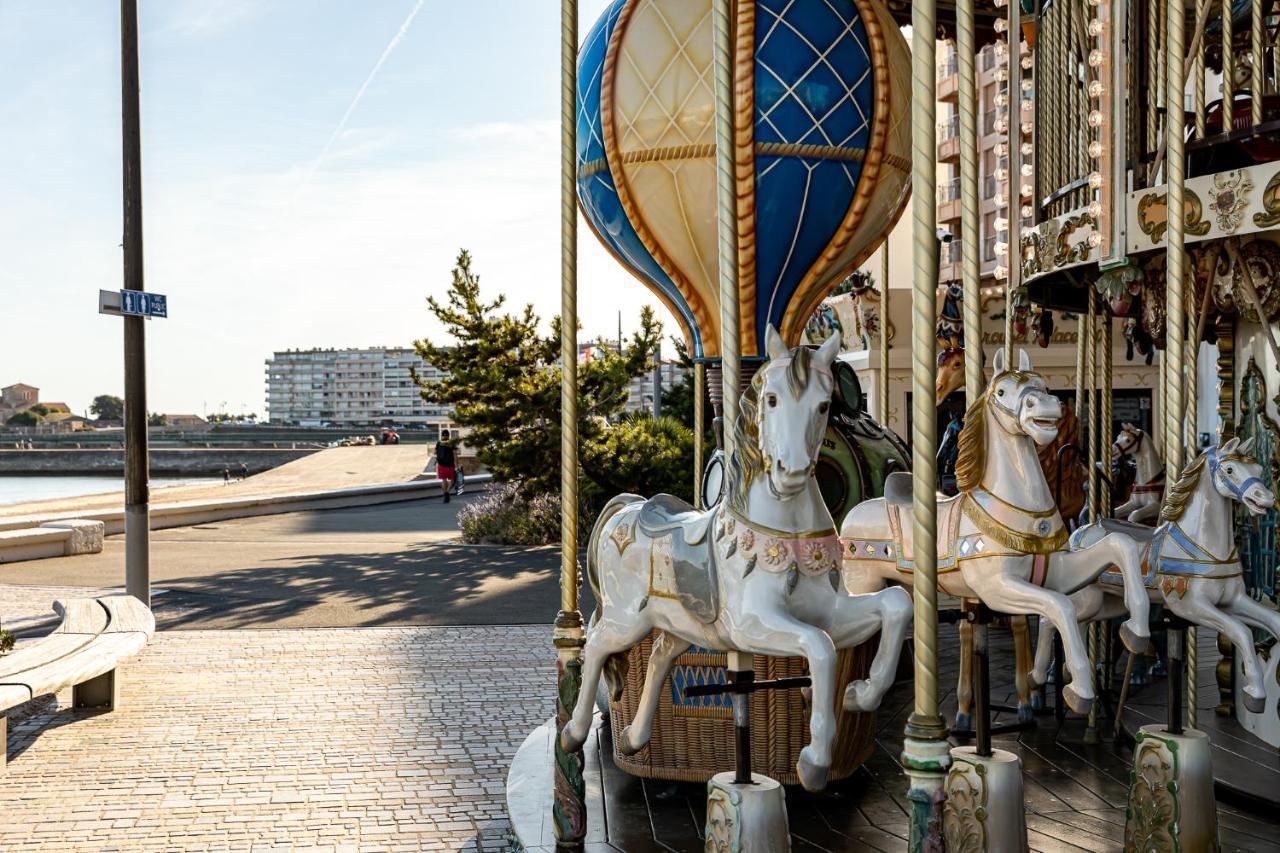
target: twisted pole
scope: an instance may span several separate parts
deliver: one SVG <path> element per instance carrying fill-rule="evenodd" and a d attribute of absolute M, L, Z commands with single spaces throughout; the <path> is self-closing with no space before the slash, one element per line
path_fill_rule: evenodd
<path fill-rule="evenodd" d="M 1088 335 L 1085 341 L 1085 362 L 1078 367 L 1087 377 L 1088 420 L 1087 432 L 1088 486 L 1088 521 L 1092 524 L 1099 520 L 1101 501 L 1098 472 L 1101 424 L 1098 388 L 1099 384 L 1097 352 L 1101 329 L 1099 321 L 1097 292 L 1094 287 L 1088 286 Z M 1099 686 L 1097 671 L 1100 656 L 1100 623 L 1091 621 L 1088 627 L 1088 653 L 1095 697 Z M 1097 743 L 1098 702 L 1094 702 L 1088 713 L 1084 741 L 1090 743 Z"/>
<path fill-rule="evenodd" d="M 1200 336 L 1199 313 L 1196 308 L 1195 287 L 1184 294 L 1187 312 L 1186 323 L 1187 333 L 1184 346 L 1186 423 L 1192 436 L 1198 436 L 1198 356 Z M 1197 708 L 1198 694 L 1197 673 L 1198 667 L 1197 628 L 1190 625 L 1187 629 L 1186 660 L 1187 664 L 1187 686 L 1186 721 L 1189 728 L 1196 728 L 1198 720 Z M 1213 262 L 1216 266 L 1216 256 Z"/>
<path fill-rule="evenodd" d="M 879 381 L 879 417 L 882 426 L 889 427 L 889 276 L 890 267 L 889 248 L 889 240 L 887 236 L 882 249 L 879 354 L 881 367 Z"/>
<path fill-rule="evenodd" d="M 1008 119 L 1007 136 L 1009 171 L 1007 207 L 1007 245 L 1005 257 L 1005 364 L 1013 366 L 1014 310 L 1014 298 L 1021 286 L 1021 209 L 1022 205 L 1021 144 L 1021 0 L 1012 0 L 1008 3 L 1007 100 Z"/>
<path fill-rule="evenodd" d="M 913 251 L 911 347 L 912 375 L 912 420 L 913 542 L 929 543 L 936 540 L 936 411 L 934 405 L 936 376 L 935 299 L 938 276 L 938 242 L 936 236 L 936 151 L 934 133 L 936 114 L 936 0 L 915 0 L 912 6 L 912 227 Z M 946 725 L 938 712 L 938 643 L 936 557 L 932 548 L 917 549 L 913 589 L 914 607 L 914 709 L 906 724 L 902 762 L 911 782 L 908 797 L 912 804 L 909 851 L 943 850 L 942 827 L 943 784 L 950 761 Z"/>
<path fill-rule="evenodd" d="M 1186 264 L 1185 245 L 1184 189 L 1185 175 L 1184 127 L 1182 116 L 1184 84 L 1180 74 L 1169 74 L 1166 80 L 1166 103 L 1169 107 L 1166 122 L 1166 146 L 1168 154 L 1165 170 L 1167 178 L 1168 210 L 1166 277 L 1166 357 L 1168 361 L 1165 419 L 1166 483 L 1175 483 L 1183 465 L 1183 446 L 1180 427 L 1183 410 L 1185 300 L 1184 289 Z M 1182 69 L 1183 65 L 1185 12 L 1182 0 L 1168 0 L 1166 19 L 1166 68 Z M 1231 14 L 1229 3 L 1223 14 L 1224 31 Z"/>
<path fill-rule="evenodd" d="M 724 430 L 723 443 L 726 458 L 732 455 L 733 427 L 739 418 L 740 378 L 739 291 L 737 262 L 738 250 L 733 94 L 734 89 L 733 58 L 732 0 L 713 0 L 712 9 L 718 241 L 718 265 Z"/>
<path fill-rule="evenodd" d="M 983 384 L 983 355 L 980 300 L 980 270 L 977 236 L 980 232 L 978 185 L 976 55 L 974 23 L 974 0 L 958 0 L 956 10 L 956 50 L 958 61 L 959 135 L 960 158 L 962 295 L 963 299 L 963 330 L 966 343 L 965 368 L 966 408 L 979 398 Z"/>
<path fill-rule="evenodd" d="M 561 0 L 561 375 L 561 606 L 555 622 L 553 643 L 557 651 L 557 733 L 567 723 L 581 688 L 581 650 L 584 643 L 583 621 L 579 611 L 577 551 L 578 529 L 577 297 L 576 109 L 578 0 Z M 586 828 L 585 792 L 582 750 L 566 753 L 556 736 L 553 817 L 558 850 L 581 850 Z"/>

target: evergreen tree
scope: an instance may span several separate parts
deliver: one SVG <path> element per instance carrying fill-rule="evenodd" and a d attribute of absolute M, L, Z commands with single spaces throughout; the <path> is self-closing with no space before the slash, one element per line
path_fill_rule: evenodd
<path fill-rule="evenodd" d="M 691 431 L 694 427 L 695 364 L 684 341 L 680 338 L 672 337 L 678 363 L 683 370 L 682 381 L 663 389 L 662 398 L 662 412 L 678 421 Z M 708 458 L 715 444 L 712 424 L 714 416 L 709 396 L 704 387 L 704 445 Z"/>
<path fill-rule="evenodd" d="M 506 301 L 502 294 L 488 302 L 481 294 L 479 276 L 473 272 L 470 253 L 463 251 L 458 256 L 445 302 L 429 296 L 428 307 L 456 343 L 447 347 L 425 339 L 415 342 L 416 354 L 448 375 L 439 381 L 426 381 L 414 373 L 425 401 L 451 408 L 453 420 L 468 432 L 465 441 L 497 480 L 519 482 L 529 494 L 560 491 L 560 320 L 554 318 L 550 335 L 538 334 L 539 319 L 529 304 L 516 314 L 503 311 Z M 601 346 L 601 352 L 578 366 L 580 455 L 584 476 L 605 490 L 617 479 L 600 469 L 609 465 L 604 454 L 593 452 L 608 429 L 608 422 L 623 411 L 631 378 L 651 368 L 662 327 L 648 307 L 641 315 L 641 328 L 620 354 Z"/>

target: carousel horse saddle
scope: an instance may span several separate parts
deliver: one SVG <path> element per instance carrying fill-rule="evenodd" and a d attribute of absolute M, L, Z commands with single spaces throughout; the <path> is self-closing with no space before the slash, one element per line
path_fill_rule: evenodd
<path fill-rule="evenodd" d="M 718 588 L 712 539 L 707 535 L 715 513 L 697 511 L 684 501 L 671 495 L 661 494 L 646 501 L 639 512 L 638 525 L 641 531 L 654 541 L 649 594 L 678 599 L 698 620 L 708 624 L 714 623 L 718 617 Z"/>
<path fill-rule="evenodd" d="M 1101 518 L 1098 522 L 1105 533 L 1121 533 L 1127 535 L 1140 545 L 1145 545 L 1153 539 L 1157 528 L 1113 518 Z"/>
<path fill-rule="evenodd" d="M 912 474 L 899 471 L 888 475 L 884 483 L 884 496 L 887 504 L 910 505 L 913 499 L 912 488 Z"/>

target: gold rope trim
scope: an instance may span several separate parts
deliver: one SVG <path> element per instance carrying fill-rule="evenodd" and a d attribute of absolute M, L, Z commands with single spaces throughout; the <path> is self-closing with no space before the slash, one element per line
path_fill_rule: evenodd
<path fill-rule="evenodd" d="M 834 527 L 823 530 L 798 532 L 792 531 L 782 531 L 749 520 L 732 508 L 726 507 L 726 513 L 745 526 L 758 533 L 762 533 L 776 538 L 795 539 L 824 538 L 836 536 L 837 532 Z"/>
<path fill-rule="evenodd" d="M 737 7 L 737 37 L 734 49 L 734 85 L 736 105 L 734 115 L 734 144 L 738 254 L 736 258 L 739 294 L 739 337 L 742 354 L 757 355 L 761 351 L 755 320 L 755 306 L 757 298 L 757 246 L 755 136 L 755 76 L 756 2 L 738 2 Z"/>
<path fill-rule="evenodd" d="M 985 535 L 1002 545 L 1023 554 L 1048 554 L 1061 550 L 1068 540 L 1068 532 L 1064 526 L 1055 533 L 1047 536 L 1025 533 L 1009 528 L 991 516 L 974 500 L 966 492 L 963 499 L 962 510 L 968 519 Z"/>
<path fill-rule="evenodd" d="M 794 157 L 842 162 L 861 162 L 867 158 L 866 149 L 835 146 L 771 142 L 754 144 L 754 152 L 758 156 Z M 714 142 L 629 151 L 622 153 L 621 162 L 626 165 L 705 159 L 714 159 L 715 151 Z M 579 179 L 586 178 L 608 169 L 609 165 L 607 158 L 598 158 L 583 164 L 578 171 Z M 902 158 L 891 155 L 885 159 L 904 171 L 909 170 L 909 162 Z"/>

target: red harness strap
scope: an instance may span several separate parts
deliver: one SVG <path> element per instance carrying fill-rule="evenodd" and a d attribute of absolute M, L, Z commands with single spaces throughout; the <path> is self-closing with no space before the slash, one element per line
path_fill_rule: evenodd
<path fill-rule="evenodd" d="M 1049 554 L 1035 554 L 1033 557 L 1033 563 L 1030 581 L 1034 585 L 1042 587 L 1046 579 L 1049 560 Z"/>

